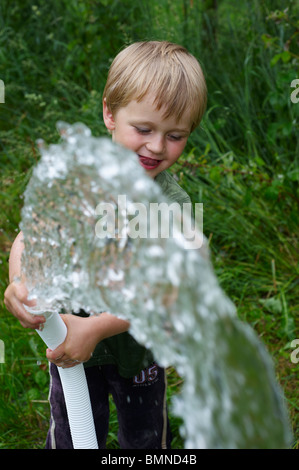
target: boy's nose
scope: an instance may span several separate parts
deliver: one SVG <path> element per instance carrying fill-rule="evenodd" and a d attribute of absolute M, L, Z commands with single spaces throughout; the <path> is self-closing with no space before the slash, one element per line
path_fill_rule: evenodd
<path fill-rule="evenodd" d="M 164 151 L 165 147 L 165 143 L 164 138 L 163 136 L 157 136 L 152 136 L 152 138 L 147 142 L 146 146 L 149 151 L 155 154 L 160 154 Z"/>

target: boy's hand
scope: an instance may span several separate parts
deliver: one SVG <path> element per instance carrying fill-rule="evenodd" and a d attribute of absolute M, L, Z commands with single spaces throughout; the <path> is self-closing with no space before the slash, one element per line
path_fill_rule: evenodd
<path fill-rule="evenodd" d="M 20 322 L 23 327 L 26 328 L 38 329 L 45 321 L 45 317 L 38 315 L 32 315 L 25 309 L 23 304 L 33 307 L 36 303 L 34 300 L 30 301 L 27 299 L 28 293 L 26 286 L 23 282 L 18 282 L 14 281 L 9 284 L 4 294 L 4 302 L 7 308 Z"/>
<path fill-rule="evenodd" d="M 94 318 L 90 317 L 85 318 L 69 314 L 60 315 L 67 327 L 67 335 L 65 341 L 53 351 L 51 349 L 47 349 L 47 357 L 50 362 L 52 362 L 59 367 L 68 368 L 73 367 L 79 363 L 88 361 L 91 357 L 94 350 L 100 339 L 98 331 L 94 327 Z"/>

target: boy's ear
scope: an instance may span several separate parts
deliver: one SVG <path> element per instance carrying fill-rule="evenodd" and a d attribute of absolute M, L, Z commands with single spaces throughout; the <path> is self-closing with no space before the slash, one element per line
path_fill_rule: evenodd
<path fill-rule="evenodd" d="M 104 122 L 108 130 L 111 131 L 115 129 L 115 123 L 112 112 L 110 110 L 107 105 L 106 98 L 104 98 L 103 103 L 103 116 Z"/>

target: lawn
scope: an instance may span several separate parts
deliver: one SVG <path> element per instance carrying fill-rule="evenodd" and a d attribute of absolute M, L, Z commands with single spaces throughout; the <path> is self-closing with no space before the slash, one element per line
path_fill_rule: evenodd
<path fill-rule="evenodd" d="M 111 60 L 124 45 L 137 40 L 164 39 L 183 44 L 200 60 L 206 76 L 209 93 L 208 108 L 200 128 L 192 134 L 184 154 L 171 170 L 180 184 L 190 195 L 193 203 L 202 202 L 204 206 L 204 232 L 209 241 L 214 266 L 221 286 L 236 305 L 239 318 L 253 327 L 272 356 L 277 379 L 284 390 L 294 435 L 293 448 L 299 449 L 298 355 L 294 341 L 299 338 L 298 321 L 299 297 L 298 233 L 299 211 L 299 143 L 298 138 L 299 94 L 293 81 L 299 79 L 298 20 L 299 9 L 295 2 L 281 0 L 247 1 L 225 0 L 221 2 L 176 0 L 126 1 L 115 0 L 89 1 L 2 1 L 0 7 L 0 78 L 3 82 L 5 97 L 0 102 L 0 337 L 4 361 L 0 366 L 0 449 L 43 448 L 49 419 L 48 390 L 48 365 L 45 359 L 45 347 L 35 332 L 23 329 L 4 306 L 3 297 L 8 281 L 8 258 L 11 245 L 19 229 L 20 213 L 23 202 L 22 196 L 34 165 L 39 161 L 36 139 L 54 142 L 59 139 L 54 125 L 59 119 L 72 123 L 80 121 L 89 126 L 95 135 L 106 135 L 101 113 L 101 95 Z M 168 398 L 179 392 L 182 380 L 171 367 L 168 371 Z M 114 405 L 111 400 L 111 426 L 107 448 L 117 448 L 117 420 Z M 175 449 L 183 447 L 178 420 L 171 415 Z"/>

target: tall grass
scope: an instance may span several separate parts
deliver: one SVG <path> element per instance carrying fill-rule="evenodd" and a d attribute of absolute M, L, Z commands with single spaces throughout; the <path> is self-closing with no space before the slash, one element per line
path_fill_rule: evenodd
<path fill-rule="evenodd" d="M 236 304 L 239 316 L 255 328 L 272 355 L 278 379 L 284 390 L 296 439 L 292 447 L 298 448 L 298 416 L 299 404 L 297 392 L 298 365 L 291 362 L 291 340 L 298 337 L 298 191 L 299 170 L 298 119 L 299 105 L 290 101 L 290 82 L 299 76 L 296 28 L 298 29 L 298 8 L 295 1 L 246 1 L 224 0 L 214 9 L 212 1 L 157 0 L 136 2 L 127 1 L 15 1 L 2 0 L 0 7 L 0 77 L 5 83 L 5 103 L 0 105 L 0 267 L 0 338 L 5 342 L 5 363 L 0 365 L 0 448 L 43 448 L 49 416 L 48 394 L 48 374 L 43 344 L 34 331 L 24 330 L 6 310 L 2 300 L 8 282 L 7 263 L 11 244 L 18 230 L 23 193 L 34 165 L 39 157 L 35 142 L 38 137 L 54 143 L 58 138 L 55 128 L 56 120 L 84 121 L 96 135 L 105 134 L 101 113 L 101 94 L 111 60 L 124 45 L 136 40 L 165 39 L 183 44 L 198 57 L 205 71 L 209 92 L 208 110 L 200 129 L 192 134 L 184 156 L 172 170 L 179 182 L 190 194 L 193 202 L 204 202 L 204 231 L 209 240 L 215 269 L 222 286 Z M 117 420 L 113 402 L 108 448 L 117 447 Z M 181 381 L 174 370 L 170 368 L 168 398 L 179 390 Z M 171 416 L 175 448 L 183 445 L 178 432 L 179 422 Z"/>

